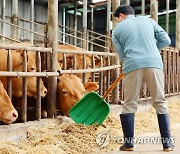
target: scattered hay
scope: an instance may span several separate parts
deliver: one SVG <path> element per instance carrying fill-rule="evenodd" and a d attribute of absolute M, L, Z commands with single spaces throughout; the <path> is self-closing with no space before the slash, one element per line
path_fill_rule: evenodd
<path fill-rule="evenodd" d="M 12 142 L 0 142 L 0 154 L 42 154 L 40 153 L 47 154 L 69 154 L 92 153 L 99 153 L 99 151 L 104 152 L 112 151 L 117 150 L 122 143 L 122 131 L 119 118 L 115 118 L 111 113 L 106 119 L 103 124 L 99 128 L 95 125 L 89 126 L 80 125 L 72 123 L 64 122 L 61 118 L 57 119 L 52 122 L 47 122 L 49 123 L 42 127 L 31 127 L 27 129 L 27 140 L 18 143 Z M 135 120 L 135 135 L 138 135 L 149 132 L 159 132 L 156 114 L 154 109 L 150 109 L 149 112 L 143 112 L 136 113 Z M 169 106 L 170 112 L 171 124 L 180 123 L 180 118 L 179 120 L 180 113 L 179 111 L 180 103 L 179 99 L 169 99 Z"/>

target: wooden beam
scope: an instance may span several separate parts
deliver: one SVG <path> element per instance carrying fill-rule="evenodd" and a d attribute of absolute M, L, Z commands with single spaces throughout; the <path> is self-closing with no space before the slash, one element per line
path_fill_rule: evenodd
<path fill-rule="evenodd" d="M 166 0 L 166 32 L 169 33 L 169 0 Z"/>
<path fill-rule="evenodd" d="M 116 12 L 115 11 L 118 7 L 120 5 L 120 1 L 118 0 L 113 0 L 112 3 L 112 12 Z M 117 23 L 114 16 L 112 16 L 113 30 L 114 28 L 115 27 Z"/>
<path fill-rule="evenodd" d="M 58 27 L 57 29 L 58 23 L 58 1 L 50 0 L 48 0 L 48 40 L 49 38 L 48 46 L 51 47 L 52 47 L 52 53 L 49 54 L 49 61 L 48 70 L 52 72 L 56 72 L 57 71 L 56 67 L 57 55 L 57 37 Z M 48 80 L 48 116 L 49 117 L 53 118 L 57 116 L 56 109 L 56 100 L 57 82 L 57 78 L 55 77 L 49 77 Z"/>
<path fill-rule="evenodd" d="M 144 15 L 145 15 L 145 0 L 142 0 L 141 7 L 141 14 Z"/>
<path fill-rule="evenodd" d="M 150 7 L 150 14 L 152 19 L 154 19 L 158 24 L 158 1 L 156 0 L 151 0 Z"/>

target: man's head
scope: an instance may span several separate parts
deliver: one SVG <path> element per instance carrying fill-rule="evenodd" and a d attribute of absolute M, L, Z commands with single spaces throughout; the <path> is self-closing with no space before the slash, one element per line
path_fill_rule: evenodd
<path fill-rule="evenodd" d="M 120 5 L 113 14 L 117 19 L 118 23 L 119 22 L 123 21 L 126 17 L 128 15 L 134 15 L 135 14 L 134 10 L 130 5 L 124 4 L 122 5 Z"/>

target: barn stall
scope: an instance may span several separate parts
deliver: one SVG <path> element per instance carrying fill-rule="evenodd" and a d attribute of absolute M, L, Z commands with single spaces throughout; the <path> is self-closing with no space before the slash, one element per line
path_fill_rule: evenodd
<path fill-rule="evenodd" d="M 121 67 L 111 43 L 111 26 L 115 26 L 115 22 L 113 18 L 111 23 L 111 12 L 120 4 L 129 3 L 134 7 L 137 14 L 144 14 L 149 15 L 157 21 L 159 16 L 159 22 L 166 30 L 174 41 L 171 46 L 176 45 L 176 48 L 170 47 L 162 50 L 162 56 L 164 64 L 165 86 L 166 97 L 179 96 L 180 90 L 180 69 L 179 36 L 178 32 L 179 26 L 179 15 L 173 16 L 179 12 L 179 1 L 166 1 L 166 3 L 159 1 L 159 8 L 156 0 L 150 1 L 112 1 L 112 6 L 110 1 L 106 1 L 97 3 L 93 3 L 85 0 L 76 2 L 70 1 L 55 1 L 50 0 L 41 2 L 13 0 L 14 1 L 7 1 L 3 0 L 1 3 L 2 20 L 1 18 L 1 40 L 3 44 L 0 44 L 0 48 L 8 50 L 8 71 L 4 72 L 0 72 L 0 76 L 15 77 L 22 77 L 23 85 L 23 92 L 21 100 L 23 106 L 17 109 L 21 115 L 19 124 L 13 124 L 9 126 L 2 126 L 2 131 L 4 135 L 2 138 L 3 141 L 15 140 L 23 140 L 23 143 L 10 143 L 2 145 L 2 149 L 10 153 L 17 152 L 24 152 L 33 150 L 29 153 L 42 152 L 41 148 L 45 148 L 48 154 L 53 148 L 55 153 L 63 152 L 76 153 L 106 151 L 111 151 L 118 148 L 120 144 L 111 144 L 107 147 L 103 147 L 96 145 L 96 135 L 103 130 L 107 130 L 112 134 L 116 133 L 122 136 L 122 130 L 118 124 L 119 120 L 112 116 L 108 117 L 103 125 L 99 128 L 93 126 L 88 127 L 72 124 L 70 120 L 64 120 L 64 117 L 59 116 L 54 120 L 45 119 L 41 120 L 41 110 L 42 100 L 40 94 L 40 79 L 42 78 L 48 81 L 47 87 L 48 91 L 48 106 L 47 110 L 49 118 L 56 118 L 58 112 L 56 108 L 56 93 L 57 77 L 65 73 L 74 74 L 83 73 L 82 83 L 86 80 L 86 73 L 91 73 L 90 80 L 98 82 L 99 87 L 98 93 L 102 96 L 121 71 Z M 37 77 L 37 98 L 33 99 L 36 102 L 34 107 L 28 107 L 27 86 L 27 76 Z M 22 72 L 12 72 L 11 63 L 11 50 L 22 50 L 24 59 Z M 112 105 L 115 113 L 114 106 L 123 101 L 123 90 L 121 82 L 107 99 Z M 37 72 L 27 72 L 27 68 L 26 51 L 35 52 L 36 54 Z M 174 124 L 180 122 L 175 118 L 178 114 L 178 110 L 179 103 L 178 98 L 174 100 L 170 99 L 170 107 L 172 111 L 176 113 L 171 115 Z M 63 53 L 63 69 L 57 72 L 55 61 L 58 52 Z M 146 85 L 143 85 L 140 98 L 140 101 L 146 101 L 151 99 Z M 148 123 L 143 121 L 144 128 L 141 130 L 136 130 L 137 134 L 141 134 L 150 127 L 150 132 L 158 129 L 150 126 L 154 121 Z M 57 49 L 58 44 L 73 45 L 82 49 L 80 50 L 73 50 Z M 137 124 L 139 127 L 142 123 L 142 117 L 148 116 L 152 116 L 156 113 L 153 111 L 145 115 L 138 112 Z M 72 69 L 67 70 L 67 54 L 74 54 Z M 83 54 L 83 65 L 82 69 L 77 69 L 77 62 L 76 58 L 78 54 Z M 8 43 L 18 42 L 30 42 L 36 46 L 32 47 L 23 46 L 21 47 Z M 8 93 L 10 98 L 12 98 L 12 79 L 8 77 Z M 86 55 L 92 55 L 91 69 L 86 68 Z M 95 66 L 95 57 L 98 56 L 100 61 L 99 66 Z M 88 148 L 89 141 L 82 140 L 89 137 L 92 141 L 92 145 Z M 107 27 L 99 27 L 98 21 L 104 23 Z M 30 112 L 30 116 L 35 115 L 32 120 L 39 120 L 34 122 L 27 117 Z M 78 142 L 74 138 L 82 134 Z M 107 14 L 107 18 L 102 18 L 102 14 Z M 9 149 L 7 148 L 9 144 L 13 146 Z M 52 130 L 52 135 L 48 134 L 49 131 Z M 85 148 L 78 148 L 83 144 Z M 175 25 L 169 23 L 176 23 L 176 28 L 174 28 Z M 158 14 L 158 8 L 162 11 Z M 67 134 L 73 135 L 67 138 Z M 28 144 L 28 147 L 23 147 Z M 16 9 L 19 7 L 23 9 Z"/>

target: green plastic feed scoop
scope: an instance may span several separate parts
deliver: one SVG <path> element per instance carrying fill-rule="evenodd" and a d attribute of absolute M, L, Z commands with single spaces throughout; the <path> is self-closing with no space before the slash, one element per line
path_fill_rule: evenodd
<path fill-rule="evenodd" d="M 98 93 L 94 92 L 90 92 L 86 94 L 83 98 L 70 109 L 69 114 L 69 115 L 75 123 L 80 124 L 89 125 L 96 124 L 100 126 L 106 118 L 108 115 L 110 111 L 109 105 L 105 100 L 105 99 L 108 95 L 114 88 L 121 79 L 122 79 L 124 75 L 122 72 L 120 75 L 110 87 L 106 92 L 102 98 Z"/>

